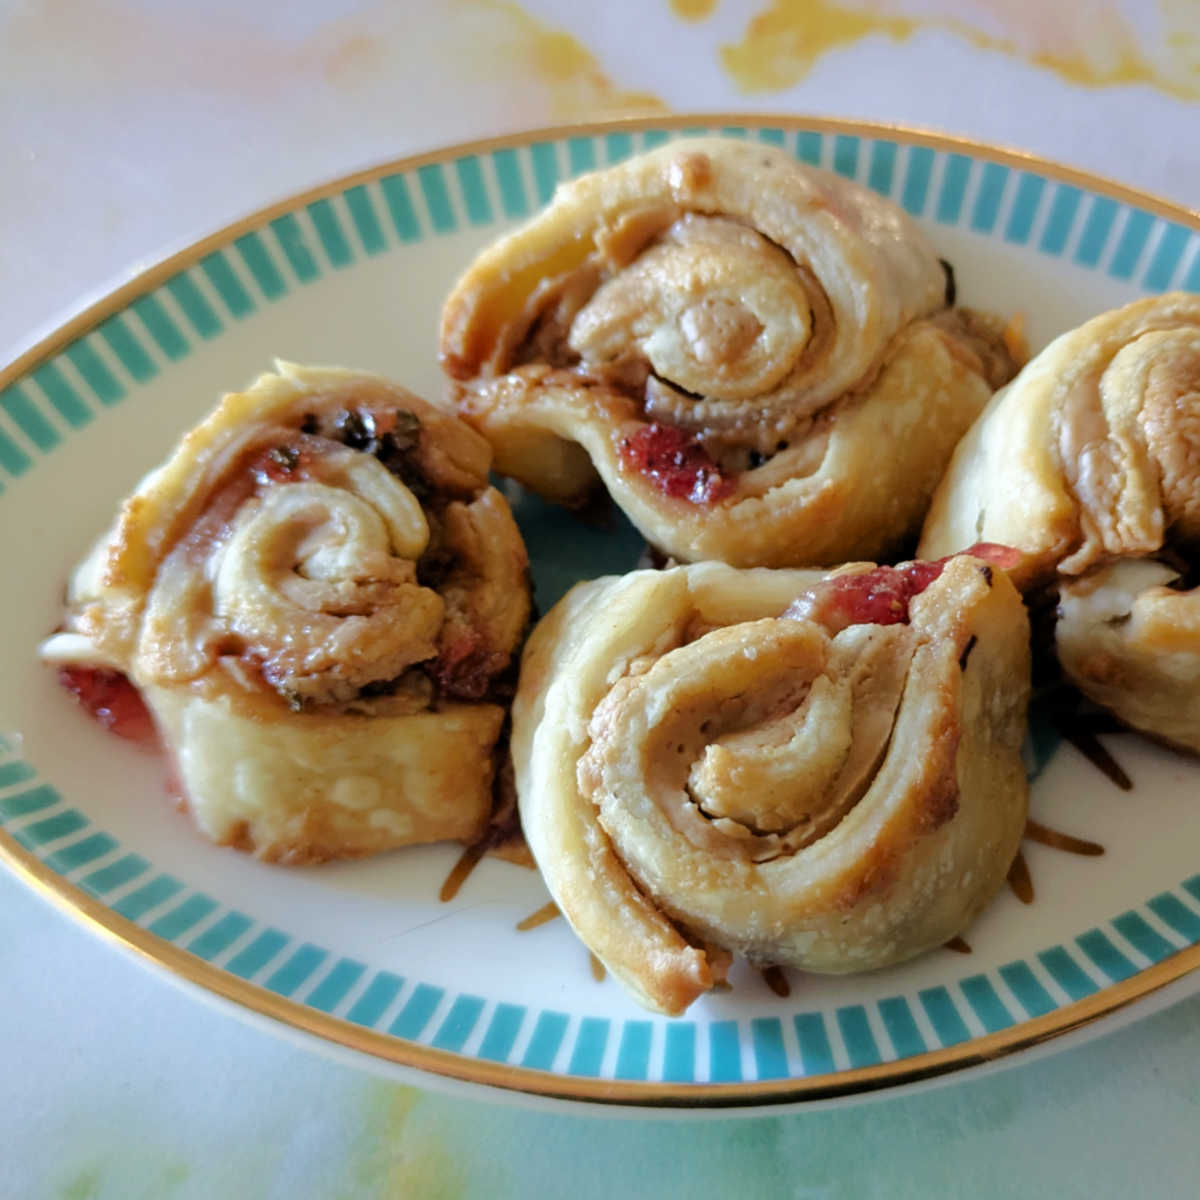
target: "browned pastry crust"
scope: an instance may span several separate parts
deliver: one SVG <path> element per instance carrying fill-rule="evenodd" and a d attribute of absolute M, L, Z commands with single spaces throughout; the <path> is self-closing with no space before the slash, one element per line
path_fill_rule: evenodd
<path fill-rule="evenodd" d="M 1180 747 L 1200 752 L 1200 593 L 1193 575 L 1200 564 L 1200 296 L 1178 293 L 1145 299 L 1095 318 L 1051 343 L 996 397 L 959 446 L 926 520 L 919 552 L 932 558 L 984 539 L 1020 548 L 1026 557 L 1014 576 L 1029 593 L 1052 587 L 1058 596 L 1055 644 L 1063 671 L 1085 694 L 1137 729 Z"/>
<path fill-rule="evenodd" d="M 495 749 L 506 711 L 497 683 L 509 669 L 528 624 L 530 602 L 525 549 L 504 499 L 487 484 L 490 448 L 474 431 L 395 384 L 361 372 L 280 365 L 243 393 L 230 394 L 126 500 L 113 527 L 73 576 L 63 630 L 42 647 L 46 661 L 120 671 L 136 685 L 151 710 L 194 820 L 207 836 L 273 860 L 304 862 L 363 854 L 414 842 L 480 836 L 491 812 Z"/>
<path fill-rule="evenodd" d="M 844 623 L 821 598 L 827 585 L 819 572 L 738 570 L 715 562 L 598 580 L 575 587 L 536 628 L 526 649 L 514 712 L 513 753 L 523 828 L 554 899 L 584 942 L 644 1006 L 675 1015 L 722 979 L 732 951 L 755 960 L 835 973 L 882 967 L 936 946 L 964 929 L 1001 884 L 1023 834 L 1028 788 L 1020 756 L 1029 686 L 1028 627 L 1020 597 L 999 569 L 962 555 L 911 601 L 908 624 Z"/>
<path fill-rule="evenodd" d="M 579 505 L 601 483 L 652 544 L 681 560 L 717 559 L 737 565 L 787 566 L 880 556 L 914 533 L 955 443 L 1014 365 L 998 322 L 984 315 L 948 308 L 944 267 L 915 225 L 892 204 L 844 179 L 798 163 L 775 148 L 718 139 L 679 142 L 563 186 L 545 213 L 480 255 L 452 291 L 442 315 L 441 353 L 456 408 L 495 448 L 497 469 L 553 500 Z"/>

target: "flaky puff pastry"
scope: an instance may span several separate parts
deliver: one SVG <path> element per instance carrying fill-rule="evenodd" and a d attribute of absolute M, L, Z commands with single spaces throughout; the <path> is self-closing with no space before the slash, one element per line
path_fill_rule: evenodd
<path fill-rule="evenodd" d="M 1131 726 L 1180 747 L 1200 752 L 1200 590 L 1192 586 L 1200 559 L 1200 296 L 1176 293 L 1139 301 L 1096 318 L 1052 341 L 992 403 L 962 442 L 937 493 L 923 531 L 920 553 L 931 556 L 949 553 L 984 537 L 1022 549 L 1026 558 L 1013 575 L 1030 594 L 1055 588 L 1058 600 L 1054 638 L 1062 670 L 1085 694 Z"/>
<path fill-rule="evenodd" d="M 1002 571 L 978 558 L 959 556 L 944 564 L 912 564 L 898 569 L 853 565 L 829 577 L 813 571 L 744 570 L 708 563 L 580 583 L 538 624 L 526 648 L 513 717 L 513 751 L 523 831 L 555 901 L 583 941 L 646 1008 L 675 1015 L 723 979 L 732 951 L 756 961 L 836 974 L 879 967 L 919 954 L 962 931 L 1001 884 L 1022 837 L 1029 791 L 1020 757 L 1029 687 L 1028 626 L 1020 597 Z"/>
<path fill-rule="evenodd" d="M 506 713 L 496 682 L 509 671 L 529 621 L 530 601 L 525 548 L 504 499 L 487 483 L 491 452 L 481 436 L 407 391 L 372 374 L 280 364 L 242 393 L 230 394 L 125 501 L 115 524 L 71 579 L 64 627 L 42 647 L 49 663 L 123 673 L 142 694 L 169 753 L 187 806 L 205 835 L 274 861 L 310 862 L 442 839 L 474 840 L 484 832 L 491 811 L 495 748 Z"/>
<path fill-rule="evenodd" d="M 954 445 L 1014 364 L 994 318 L 951 307 L 953 287 L 934 251 L 906 215 L 882 198 L 840 177 L 803 165 L 773 147 L 716 139 L 684 140 L 562 186 L 542 215 L 482 253 L 455 286 L 442 313 L 441 356 L 458 412 L 493 443 L 497 469 L 554 501 L 581 505 L 601 483 L 652 545 L 681 560 L 714 559 L 741 566 L 795 566 L 883 556 L 916 531 Z"/>

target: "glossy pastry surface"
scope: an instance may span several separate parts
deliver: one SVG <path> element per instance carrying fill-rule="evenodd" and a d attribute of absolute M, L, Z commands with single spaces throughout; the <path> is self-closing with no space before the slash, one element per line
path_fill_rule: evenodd
<path fill-rule="evenodd" d="M 1051 343 L 996 397 L 960 445 L 934 500 L 922 535 L 921 554 L 947 554 L 983 537 L 1021 548 L 1025 559 L 1013 574 L 1031 594 L 1052 588 L 1058 602 L 1054 639 L 1062 670 L 1084 693 L 1133 727 L 1176 745 L 1200 752 L 1200 594 L 1195 573 L 1200 565 L 1200 296 L 1175 293 L 1139 301 L 1095 318 Z"/>
<path fill-rule="evenodd" d="M 716 559 L 739 565 L 788 566 L 878 556 L 914 533 L 957 438 L 1015 367 L 997 320 L 953 306 L 948 273 L 916 225 L 892 204 L 844 179 L 801 164 L 775 148 L 718 139 L 684 140 L 562 186 L 545 213 L 482 253 L 455 286 L 442 312 L 441 355 L 457 408 L 496 448 L 496 468 L 555 501 L 579 505 L 601 484 L 653 545 L 682 560 Z"/>
<path fill-rule="evenodd" d="M 272 859 L 300 862 L 363 854 L 412 842 L 479 837 L 491 812 L 495 749 L 505 715 L 505 682 L 529 620 L 530 604 L 526 553 L 507 504 L 486 482 L 491 452 L 477 433 L 395 384 L 365 373 L 280 364 L 242 393 L 231 393 L 126 500 L 114 525 L 72 577 L 63 629 L 43 645 L 43 657 L 77 677 L 81 669 L 121 673 L 135 685 L 152 712 L 188 808 L 206 836 Z"/>
<path fill-rule="evenodd" d="M 885 966 L 940 944 L 966 927 L 1002 882 L 1024 828 L 1028 788 L 1020 756 L 1029 686 L 1028 627 L 1020 598 L 1001 570 L 982 559 L 961 555 L 947 563 L 884 568 L 858 564 L 837 572 L 740 570 L 712 562 L 579 584 L 536 628 L 527 647 L 514 712 L 513 750 L 523 828 L 552 895 L 583 941 L 646 1007 L 675 1015 L 722 980 L 731 954 L 834 974 Z"/>

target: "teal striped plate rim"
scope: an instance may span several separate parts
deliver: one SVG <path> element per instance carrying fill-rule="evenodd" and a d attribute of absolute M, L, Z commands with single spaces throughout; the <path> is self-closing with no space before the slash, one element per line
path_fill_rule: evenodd
<path fill-rule="evenodd" d="M 431 328 L 444 290 L 482 244 L 548 202 L 558 182 L 676 138 L 706 132 L 774 144 L 889 196 L 919 220 L 962 270 L 965 291 L 1026 314 L 1034 347 L 1070 322 L 1142 294 L 1178 288 L 1200 292 L 1200 214 L 1035 157 L 901 128 L 820 119 L 705 115 L 546 130 L 441 150 L 343 178 L 254 215 L 169 258 L 85 310 L 0 373 L 0 539 L 39 586 L 8 591 L 9 650 L 0 686 L 0 768 L 0 857 L 57 904 L 182 979 L 293 1028 L 369 1056 L 372 1062 L 555 1097 L 652 1105 L 706 1106 L 772 1104 L 862 1093 L 992 1061 L 1112 1012 L 1200 966 L 1200 863 L 1181 849 L 1180 821 L 1200 833 L 1181 796 L 1197 783 L 1193 765 L 1125 737 L 1118 742 L 1162 812 L 1162 828 L 1127 839 L 1130 803 L 1038 724 L 1029 743 L 1037 816 L 1092 836 L 1097 822 L 1112 853 L 1090 864 L 1047 857 L 1034 873 L 1086 894 L 1039 912 L 1008 898 L 985 914 L 971 958 L 943 952 L 847 986 L 800 978 L 793 994 L 717 997 L 675 1021 L 638 1013 L 610 982 L 585 981 L 586 957 L 561 965 L 575 990 L 551 998 L 482 973 L 475 987 L 426 957 L 410 965 L 289 923 L 249 894 L 222 891 L 227 852 L 188 843 L 189 861 L 128 823 L 119 806 L 67 769 L 52 748 L 66 734 L 95 767 L 128 752 L 97 736 L 27 658 L 54 615 L 49 597 L 104 521 L 97 517 L 217 396 L 260 370 L 291 336 L 331 358 L 382 369 L 393 351 L 420 364 L 400 380 L 430 391 L 437 377 Z M 518 505 L 543 610 L 575 579 L 631 566 L 640 544 L 628 529 L 586 534 L 531 499 Z M 117 476 L 81 514 L 60 496 L 80 487 L 80 463 L 99 462 Z M 41 519 L 35 549 L 15 533 L 41 492 L 59 499 Z M 1119 845 L 1149 841 L 1162 860 L 1127 869 Z M 279 868 L 242 863 L 272 888 Z M 178 818 L 164 817 L 167 838 L 189 839 Z M 356 866 L 329 869 L 335 882 L 362 868 Z M 409 322 L 405 302 L 429 320 Z"/>

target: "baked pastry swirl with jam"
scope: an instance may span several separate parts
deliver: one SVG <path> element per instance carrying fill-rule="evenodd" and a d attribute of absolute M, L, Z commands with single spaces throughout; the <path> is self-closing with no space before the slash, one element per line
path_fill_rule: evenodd
<path fill-rule="evenodd" d="M 1051 343 L 998 395 L 962 442 L 934 501 L 922 536 L 921 553 L 947 554 L 981 537 L 1004 542 L 1025 552 L 1015 576 L 1027 591 L 1056 599 L 1053 640 L 1062 671 L 1084 694 L 1132 727 L 1178 747 L 1200 753 L 1200 390 L 1200 295 L 1177 293 L 1142 300 L 1094 318 Z"/>
<path fill-rule="evenodd" d="M 271 860 L 306 862 L 368 853 L 415 842 L 480 837 L 492 807 L 495 750 L 511 693 L 513 665 L 531 614 L 526 552 L 506 502 L 488 483 L 490 449 L 479 435 L 409 392 L 372 374 L 280 364 L 243 393 L 230 394 L 126 500 L 114 525 L 72 577 L 63 629 L 43 645 L 43 656 L 85 700 L 99 692 L 94 678 L 128 679 L 142 695 L 171 758 L 184 801 L 205 835 Z"/>
<path fill-rule="evenodd" d="M 578 584 L 536 627 L 526 648 L 513 715 L 513 753 L 523 830 L 553 898 L 587 946 L 646 1008 L 675 1015 L 723 980 L 732 952 L 755 961 L 835 974 L 883 967 L 938 945 L 964 930 L 1003 882 L 1024 830 L 1029 788 L 1020 755 L 1029 689 L 1028 624 L 1020 596 L 996 563 L 1009 561 L 1002 547 L 982 547 L 944 562 L 878 567 L 857 563 L 834 572 L 743 570 L 712 562 Z"/>
<path fill-rule="evenodd" d="M 894 205 L 845 179 L 798 163 L 773 147 L 719 139 L 685 140 L 564 185 L 543 214 L 483 252 L 458 282 L 442 311 L 441 356 L 457 409 L 494 447 L 496 469 L 554 501 L 580 506 L 602 484 L 652 545 L 681 560 L 714 559 L 741 566 L 795 566 L 885 556 L 915 534 L 954 445 L 1015 364 L 998 320 L 954 305 L 952 278 L 914 223 Z"/>

